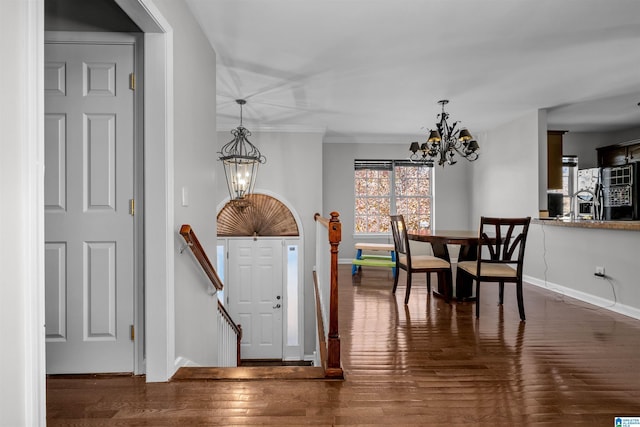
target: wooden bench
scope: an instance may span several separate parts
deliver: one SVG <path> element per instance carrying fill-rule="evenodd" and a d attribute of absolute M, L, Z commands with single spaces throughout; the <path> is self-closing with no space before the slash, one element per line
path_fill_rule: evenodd
<path fill-rule="evenodd" d="M 396 262 L 389 257 L 376 256 L 374 257 L 366 256 L 366 254 L 363 258 L 359 259 L 353 259 L 351 263 L 355 266 L 368 266 L 379 267 L 396 268 Z"/>
<path fill-rule="evenodd" d="M 357 243 L 355 247 L 357 251 L 356 258 L 352 260 L 352 276 L 356 276 L 357 273 L 361 272 L 361 267 L 364 266 L 379 267 L 392 268 L 392 274 L 395 275 L 396 262 L 395 249 L 394 244 L 364 243 Z M 363 254 L 363 251 L 384 252 L 388 252 L 388 255 L 370 254 Z"/>

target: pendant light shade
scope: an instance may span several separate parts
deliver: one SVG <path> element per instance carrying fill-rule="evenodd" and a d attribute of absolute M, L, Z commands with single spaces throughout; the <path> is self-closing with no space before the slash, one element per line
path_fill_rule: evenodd
<path fill-rule="evenodd" d="M 467 141 L 472 139 L 472 137 L 470 133 L 466 128 L 462 128 L 458 137 L 459 140 L 462 141 Z"/>
<path fill-rule="evenodd" d="M 438 130 L 436 128 L 435 130 L 431 130 L 427 142 L 440 142 L 441 140 L 441 136 Z"/>
<path fill-rule="evenodd" d="M 259 165 L 266 162 L 266 157 L 261 154 L 257 147 L 252 144 L 248 139 L 252 133 L 242 125 L 242 107 L 247 101 L 240 99 L 235 101 L 240 105 L 240 125 L 231 131 L 234 138 L 221 148 L 219 160 L 223 162 L 224 171 L 229 193 L 231 203 L 240 207 L 245 207 L 249 203 L 246 196 L 252 193 L 254 188 L 258 171 Z"/>

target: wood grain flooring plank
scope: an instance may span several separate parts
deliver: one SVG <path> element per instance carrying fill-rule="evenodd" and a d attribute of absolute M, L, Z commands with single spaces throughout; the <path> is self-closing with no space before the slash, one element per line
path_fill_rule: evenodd
<path fill-rule="evenodd" d="M 520 322 L 513 288 L 505 286 L 505 305 L 497 307 L 497 286 L 484 285 L 480 320 L 475 318 L 474 302 L 450 303 L 427 294 L 424 278 L 416 275 L 409 305 L 403 305 L 404 287 L 399 286 L 397 296 L 392 295 L 389 272 L 367 268 L 358 287 L 351 284 L 350 266 L 340 266 L 340 330 L 345 381 L 321 381 L 304 377 L 294 381 L 280 379 L 276 371 L 256 371 L 245 376 L 259 379 L 248 380 L 237 373 L 211 381 L 216 372 L 209 368 L 191 372 L 168 383 L 145 383 L 144 377 L 52 377 L 47 379 L 47 421 L 50 426 L 67 425 L 185 426 L 189 425 L 360 426 L 555 426 L 612 426 L 614 416 L 640 416 L 640 321 L 526 284 L 523 291 L 528 322 Z M 399 280 L 404 284 L 404 271 Z"/>

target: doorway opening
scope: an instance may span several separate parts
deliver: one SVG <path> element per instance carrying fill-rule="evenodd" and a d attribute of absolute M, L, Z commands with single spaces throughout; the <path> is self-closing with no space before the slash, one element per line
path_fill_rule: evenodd
<path fill-rule="evenodd" d="M 241 352 L 243 363 L 259 364 L 272 366 L 276 364 L 304 363 L 303 340 L 303 283 L 304 271 L 303 238 L 299 219 L 294 210 L 278 197 L 260 193 L 248 195 L 249 206 L 241 208 L 228 203 L 217 214 L 218 252 L 217 270 L 225 285 L 225 290 L 221 300 L 226 305 L 233 319 L 243 327 L 243 339 L 241 345 Z"/>

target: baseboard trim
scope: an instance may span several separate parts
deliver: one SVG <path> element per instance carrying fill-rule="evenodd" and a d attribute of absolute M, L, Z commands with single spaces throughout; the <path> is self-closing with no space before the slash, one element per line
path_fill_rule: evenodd
<path fill-rule="evenodd" d="M 202 366 L 198 364 L 185 357 L 179 356 L 179 357 L 175 359 L 174 364 L 175 371 L 183 367 L 198 367 Z"/>
<path fill-rule="evenodd" d="M 561 295 L 565 295 L 583 302 L 588 303 L 601 308 L 636 319 L 640 320 L 640 309 L 623 304 L 614 301 L 599 297 L 580 291 L 533 277 L 525 275 L 522 279 L 528 283 L 556 293 Z"/>

